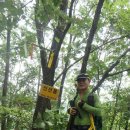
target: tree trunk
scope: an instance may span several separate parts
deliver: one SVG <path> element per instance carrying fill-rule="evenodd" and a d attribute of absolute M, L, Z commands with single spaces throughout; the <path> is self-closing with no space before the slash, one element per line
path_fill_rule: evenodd
<path fill-rule="evenodd" d="M 55 30 L 54 29 L 54 34 L 52 42 L 51 51 L 50 50 L 49 60 L 53 52 L 53 55 L 54 53 L 52 60 L 51 66 L 49 68 L 46 61 L 48 60 L 45 57 L 45 53 L 42 49 L 41 54 L 41 62 L 43 74 L 43 79 L 42 83 L 46 84 L 50 86 L 53 86 L 54 84 L 54 79 L 55 71 L 57 63 L 59 52 L 65 36 L 71 25 L 71 23 L 66 23 L 66 22 L 60 15 L 58 22 L 58 24 Z M 44 97 L 42 97 L 38 95 L 38 99 L 37 99 L 35 111 L 33 117 L 33 124 L 36 123 L 36 119 L 38 118 L 38 114 L 39 116 L 40 114 L 43 121 L 43 116 L 42 116 L 46 109 L 51 109 L 51 107 L 50 100 Z M 67 13 L 68 0 L 62 0 L 61 4 L 60 5 L 60 10 L 65 13 Z M 75 0 L 72 0 L 70 6 L 69 16 L 71 19 L 72 13 L 72 9 L 74 1 Z M 32 127 L 32 130 L 43 130 L 43 128 L 34 128 L 34 124 Z M 38 35 L 38 30 L 37 33 Z"/>
<path fill-rule="evenodd" d="M 79 72 L 83 73 L 86 73 L 86 69 L 88 61 L 89 56 L 91 51 L 92 42 L 94 37 L 95 31 L 96 33 L 98 23 L 100 16 L 101 11 L 104 1 L 105 0 L 99 0 L 95 13 L 94 19 L 93 20 L 92 27 L 91 27 L 87 41 L 87 44 L 85 49 L 85 53 L 83 58 L 83 62 L 81 67 L 81 71 Z"/>
<path fill-rule="evenodd" d="M 62 95 L 64 83 L 66 77 L 67 71 L 63 71 L 62 80 L 61 78 L 60 92 L 59 94 L 57 106 L 59 110 L 61 103 Z M 67 60 L 66 61 L 64 70 L 66 70 L 68 66 L 69 62 L 69 58 L 71 54 L 70 55 L 71 49 L 72 36 L 70 34 L 70 41 L 68 47 L 68 52 L 66 58 L 67 56 Z"/>
<path fill-rule="evenodd" d="M 8 82 L 9 72 L 9 68 L 10 54 L 10 40 L 11 30 L 9 25 L 8 24 L 7 35 L 7 40 L 6 47 L 7 45 L 6 50 L 6 59 L 5 63 L 6 61 L 5 70 L 5 74 L 4 81 L 2 87 L 3 88 L 2 95 L 2 105 L 4 108 L 7 104 L 6 103 L 7 90 Z M 7 120 L 5 116 L 6 116 L 6 112 L 4 115 L 3 113 L 1 124 L 1 130 L 6 130 L 6 124 Z M 9 18 L 8 21 L 9 24 L 11 22 Z"/>

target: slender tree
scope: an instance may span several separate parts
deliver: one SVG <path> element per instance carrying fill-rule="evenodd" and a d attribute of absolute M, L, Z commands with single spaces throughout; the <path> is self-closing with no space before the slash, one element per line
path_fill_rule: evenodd
<path fill-rule="evenodd" d="M 57 104 L 58 108 L 60 108 L 62 96 L 63 88 L 66 76 L 67 72 L 67 71 L 62 71 L 65 73 L 63 73 L 60 85 L 60 90 L 58 99 L 58 103 Z M 74 40 L 74 38 L 72 42 L 72 35 L 70 35 L 70 39 L 68 47 L 67 51 L 68 50 L 67 54 L 66 59 L 64 70 L 66 70 L 67 66 L 68 68 L 69 63 L 69 59 L 71 55 L 71 48 L 72 50 L 71 44 Z"/>
<path fill-rule="evenodd" d="M 10 59 L 10 43 L 11 29 L 11 24 L 10 26 L 11 20 L 9 15 L 8 17 L 7 24 L 8 22 L 7 27 L 7 35 L 6 50 L 6 59 L 5 63 L 6 61 L 5 70 L 5 74 L 4 81 L 2 86 L 3 90 L 2 95 L 2 106 L 4 106 L 5 107 L 7 103 L 6 100 L 7 96 L 6 98 L 7 94 L 7 89 L 8 83 L 9 73 L 9 69 L 10 63 L 9 65 Z M 2 120 L 1 126 L 1 130 L 6 130 L 6 114 L 4 114 Z"/>
<path fill-rule="evenodd" d="M 91 50 L 91 48 L 93 40 L 97 27 L 100 16 L 101 11 L 104 1 L 105 0 L 99 0 L 95 13 L 93 21 L 89 34 L 86 45 L 85 52 L 83 59 L 83 62 L 81 67 L 81 71 L 79 72 L 83 73 L 86 73 L 86 69 L 89 57 Z"/>

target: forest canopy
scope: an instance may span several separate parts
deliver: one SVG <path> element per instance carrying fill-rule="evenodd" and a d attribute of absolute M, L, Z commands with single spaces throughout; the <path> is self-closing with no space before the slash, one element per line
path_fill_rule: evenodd
<path fill-rule="evenodd" d="M 88 73 L 91 79 L 91 90 L 99 95 L 102 104 L 103 114 L 103 130 L 130 130 L 130 46 L 130 4 L 129 0 L 51 0 L 0 0 L 0 75 L 0 86 L 1 84 L 0 92 L 1 96 L 0 109 L 0 118 L 1 130 L 46 130 L 65 130 L 67 125 L 68 117 L 67 113 L 68 103 L 76 94 L 75 85 L 75 78 L 80 73 Z M 53 87 L 59 89 L 59 95 L 57 100 L 52 100 L 39 95 L 41 84 L 45 84 Z"/>

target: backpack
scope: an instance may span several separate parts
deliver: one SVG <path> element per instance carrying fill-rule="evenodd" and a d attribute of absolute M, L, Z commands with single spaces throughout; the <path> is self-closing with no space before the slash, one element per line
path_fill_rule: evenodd
<path fill-rule="evenodd" d="M 94 122 L 96 129 L 97 130 L 102 130 L 102 118 L 103 117 L 94 115 Z M 92 94 L 90 94 L 87 99 L 87 103 L 92 106 L 94 106 L 94 95 Z"/>

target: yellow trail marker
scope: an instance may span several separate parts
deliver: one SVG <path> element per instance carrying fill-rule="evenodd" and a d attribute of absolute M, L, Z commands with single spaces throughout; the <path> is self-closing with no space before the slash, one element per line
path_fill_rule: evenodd
<path fill-rule="evenodd" d="M 48 63 L 48 68 L 51 68 L 54 57 L 54 52 L 51 52 L 50 57 Z"/>
<path fill-rule="evenodd" d="M 45 84 L 41 84 L 41 86 L 40 90 L 39 95 L 45 97 L 49 99 L 57 100 L 58 99 L 59 91 L 59 90 L 51 86 Z"/>

